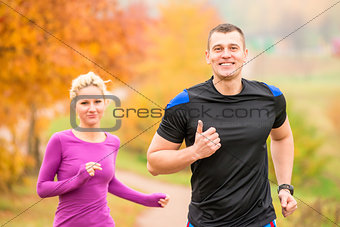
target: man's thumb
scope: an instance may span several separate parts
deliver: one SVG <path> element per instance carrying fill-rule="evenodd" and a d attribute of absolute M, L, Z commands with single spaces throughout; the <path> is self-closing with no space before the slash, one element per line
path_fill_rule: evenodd
<path fill-rule="evenodd" d="M 200 120 L 198 120 L 197 131 L 198 133 L 202 133 L 203 131 L 203 122 Z"/>

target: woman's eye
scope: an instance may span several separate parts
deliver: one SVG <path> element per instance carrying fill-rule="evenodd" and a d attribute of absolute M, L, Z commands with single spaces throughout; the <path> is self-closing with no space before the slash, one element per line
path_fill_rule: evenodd
<path fill-rule="evenodd" d="M 103 100 L 97 100 L 94 102 L 99 103 L 103 102 L 101 101 Z"/>
<path fill-rule="evenodd" d="M 84 105 L 88 104 L 88 102 L 81 102 L 82 105 Z"/>

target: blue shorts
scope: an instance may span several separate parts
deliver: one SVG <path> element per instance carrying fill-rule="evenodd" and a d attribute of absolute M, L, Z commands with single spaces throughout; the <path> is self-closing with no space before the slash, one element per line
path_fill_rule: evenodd
<path fill-rule="evenodd" d="M 278 227 L 276 226 L 276 222 L 274 219 L 273 221 L 263 227 Z M 188 220 L 187 226 L 185 227 L 194 227 Z"/>

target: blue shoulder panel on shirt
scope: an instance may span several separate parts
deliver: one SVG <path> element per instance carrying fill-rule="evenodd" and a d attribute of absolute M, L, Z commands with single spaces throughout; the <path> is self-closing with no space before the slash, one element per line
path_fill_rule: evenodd
<path fill-rule="evenodd" d="M 167 109 L 180 104 L 187 103 L 189 102 L 189 97 L 188 93 L 186 89 L 184 89 L 184 91 L 180 93 L 167 104 L 166 109 Z"/>
<path fill-rule="evenodd" d="M 267 85 L 273 94 L 274 96 L 278 96 L 282 94 L 282 93 L 279 88 L 276 87 L 272 85 L 269 85 L 265 83 L 263 84 Z"/>

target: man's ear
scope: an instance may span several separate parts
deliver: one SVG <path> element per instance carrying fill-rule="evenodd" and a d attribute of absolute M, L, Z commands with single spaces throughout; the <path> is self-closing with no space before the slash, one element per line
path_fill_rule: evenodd
<path fill-rule="evenodd" d="M 206 60 L 207 64 L 211 64 L 210 59 L 210 55 L 208 50 L 206 50 L 205 53 Z"/>
<path fill-rule="evenodd" d="M 244 62 L 247 62 L 248 55 L 248 51 L 247 47 L 244 51 Z"/>

